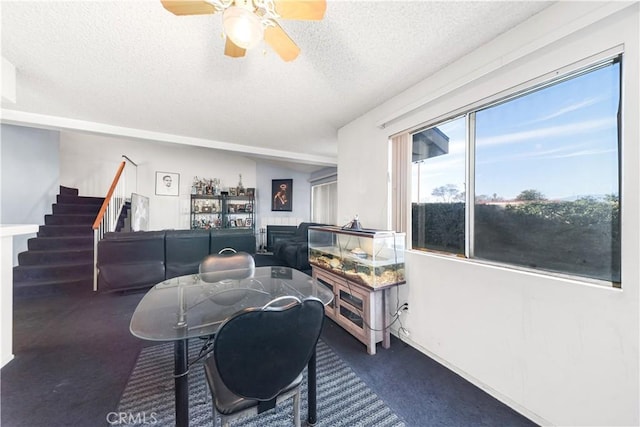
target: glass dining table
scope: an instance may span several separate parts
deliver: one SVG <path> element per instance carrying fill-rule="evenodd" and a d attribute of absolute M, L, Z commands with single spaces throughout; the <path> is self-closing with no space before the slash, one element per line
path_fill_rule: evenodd
<path fill-rule="evenodd" d="M 174 342 L 175 413 L 177 426 L 188 426 L 189 422 L 188 394 L 188 377 L 189 366 L 188 353 L 188 340 L 192 338 L 212 336 L 226 319 L 238 311 L 248 308 L 260 308 L 277 297 L 293 296 L 303 299 L 309 297 L 319 298 L 325 306 L 333 300 L 333 292 L 307 275 L 297 270 L 286 267 L 257 267 L 249 278 L 222 280 L 215 282 L 206 282 L 197 274 L 176 277 L 159 283 L 149 290 L 139 303 L 131 319 L 130 330 L 133 335 L 144 340 Z M 316 425 L 316 359 L 315 352 L 308 364 L 308 412 L 307 421 L 309 425 Z M 234 276 L 232 271 L 229 276 Z"/>

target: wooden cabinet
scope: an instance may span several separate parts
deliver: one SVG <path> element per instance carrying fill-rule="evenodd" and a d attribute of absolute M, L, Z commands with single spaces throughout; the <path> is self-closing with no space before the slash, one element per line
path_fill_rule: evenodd
<path fill-rule="evenodd" d="M 376 354 L 376 344 L 382 341 L 382 348 L 390 348 L 390 331 L 388 305 L 389 289 L 397 284 L 386 287 L 373 288 L 352 281 L 312 265 L 312 274 L 314 279 L 331 290 L 335 296 L 333 302 L 325 307 L 325 312 L 327 316 L 336 322 L 360 341 L 367 346 L 368 354 Z"/>

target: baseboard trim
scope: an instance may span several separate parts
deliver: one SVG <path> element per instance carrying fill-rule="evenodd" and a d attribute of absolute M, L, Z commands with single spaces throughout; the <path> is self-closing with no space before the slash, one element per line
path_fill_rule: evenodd
<path fill-rule="evenodd" d="M 0 368 L 4 367 L 4 366 L 12 360 L 14 359 L 14 354 L 9 354 L 2 358 L 2 360 L 0 363 Z"/>

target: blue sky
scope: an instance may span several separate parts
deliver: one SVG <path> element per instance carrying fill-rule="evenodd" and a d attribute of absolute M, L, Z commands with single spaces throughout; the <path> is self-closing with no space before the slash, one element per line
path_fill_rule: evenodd
<path fill-rule="evenodd" d="M 619 62 L 489 108 L 476 112 L 476 195 L 497 195 L 505 199 L 513 199 L 523 190 L 536 189 L 551 199 L 564 199 L 584 195 L 618 194 L 618 158 L 616 117 L 619 98 Z M 434 188 L 453 183 L 463 192 L 465 179 L 465 119 L 461 117 L 437 127 L 449 137 L 449 153 L 425 160 L 420 167 L 420 201 L 441 201 L 430 194 Z M 417 171 L 414 167 L 414 201 L 417 196 Z"/>

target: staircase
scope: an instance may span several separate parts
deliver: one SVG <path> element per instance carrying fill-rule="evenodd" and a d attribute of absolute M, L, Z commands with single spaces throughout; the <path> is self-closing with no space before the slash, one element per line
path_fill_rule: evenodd
<path fill-rule="evenodd" d="M 132 231 L 131 226 L 131 218 L 130 214 L 131 208 L 131 201 L 125 201 L 124 205 L 120 214 L 117 222 L 115 232 L 128 232 Z"/>
<path fill-rule="evenodd" d="M 91 292 L 93 284 L 93 234 L 92 225 L 103 202 L 103 198 L 78 196 L 78 190 L 61 186 L 56 202 L 52 207 L 52 215 L 45 215 L 44 225 L 40 227 L 36 237 L 28 240 L 28 251 L 18 254 L 18 266 L 14 268 L 14 295 L 18 297 L 53 294 L 61 292 Z"/>

